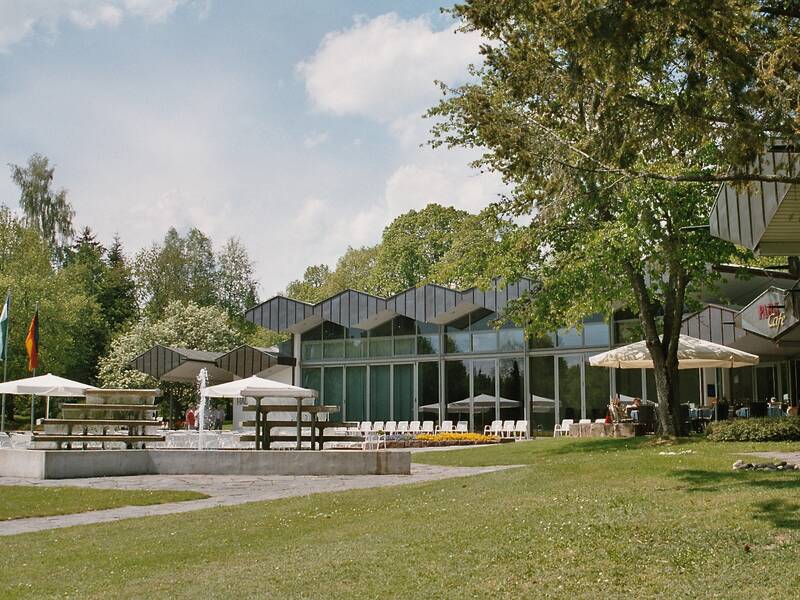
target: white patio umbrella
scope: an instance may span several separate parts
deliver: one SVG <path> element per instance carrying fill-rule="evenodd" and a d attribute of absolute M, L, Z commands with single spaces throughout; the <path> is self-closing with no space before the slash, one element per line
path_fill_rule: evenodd
<path fill-rule="evenodd" d="M 297 425 L 296 429 L 297 441 L 297 449 L 301 450 L 301 406 L 304 399 L 315 398 L 319 395 L 316 391 L 255 376 L 250 377 L 204 388 L 202 391 L 203 397 L 231 398 L 242 398 L 251 397 L 257 399 L 257 410 L 258 412 L 261 398 L 291 398 L 297 402 Z M 256 433 L 258 433 L 258 414 L 257 412 L 256 424 Z M 255 445 L 258 449 L 258 440 Z"/>
<path fill-rule="evenodd" d="M 259 398 L 267 397 L 288 398 L 316 398 L 318 394 L 315 390 L 308 389 L 279 382 L 256 376 L 252 376 L 247 378 L 207 387 L 203 391 L 203 395 L 207 397 L 226 398 L 242 398 L 246 397 Z"/>
<path fill-rule="evenodd" d="M 10 381 L 0 384 L 0 393 L 18 395 L 46 396 L 46 418 L 49 418 L 49 396 L 64 397 L 85 397 L 85 391 L 93 386 L 71 380 L 48 373 L 44 375 Z M 33 413 L 31 417 L 33 431 Z"/>
<path fill-rule="evenodd" d="M 496 405 L 496 401 L 499 399 L 501 409 L 508 408 L 515 408 L 521 406 L 519 401 L 498 397 L 483 393 L 476 396 L 472 400 L 473 405 L 476 412 L 487 412 L 494 409 Z M 469 413 L 471 398 L 465 398 L 465 399 L 453 402 L 446 405 L 447 412 L 464 413 Z M 438 412 L 439 404 L 428 404 L 420 407 L 420 410 L 428 412 Z"/>
<path fill-rule="evenodd" d="M 759 356 L 711 342 L 680 334 L 678 352 L 678 369 L 719 368 L 736 368 L 759 364 Z M 631 369 L 643 368 L 650 369 L 654 368 L 645 340 L 610 350 L 590 357 L 589 361 L 592 366 L 612 368 Z"/>

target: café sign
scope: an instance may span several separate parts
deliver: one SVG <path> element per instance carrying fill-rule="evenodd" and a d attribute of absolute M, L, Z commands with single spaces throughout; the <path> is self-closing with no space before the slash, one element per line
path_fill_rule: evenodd
<path fill-rule="evenodd" d="M 798 323 L 798 319 L 791 311 L 787 311 L 786 299 L 787 291 L 776 287 L 771 287 L 738 313 L 736 317 L 737 324 L 745 330 L 771 339 L 775 339 L 781 336 Z"/>

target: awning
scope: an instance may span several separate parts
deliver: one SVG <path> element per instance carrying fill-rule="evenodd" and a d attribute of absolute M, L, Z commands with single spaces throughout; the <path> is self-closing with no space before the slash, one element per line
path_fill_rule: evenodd
<path fill-rule="evenodd" d="M 714 368 L 718 367 L 727 368 L 734 368 L 755 365 L 759 363 L 759 357 L 749 353 L 711 342 L 680 334 L 678 353 L 678 369 Z M 628 369 L 645 368 L 653 368 L 653 363 L 646 345 L 645 340 L 610 350 L 590 357 L 589 361 L 592 366 L 600 367 Z"/>
<path fill-rule="evenodd" d="M 243 345 L 224 354 L 215 360 L 216 366 L 237 376 L 243 378 L 258 374 L 278 365 L 291 366 L 296 365 L 296 359 L 290 356 L 280 355 L 277 347 L 264 348 L 247 345 Z"/>

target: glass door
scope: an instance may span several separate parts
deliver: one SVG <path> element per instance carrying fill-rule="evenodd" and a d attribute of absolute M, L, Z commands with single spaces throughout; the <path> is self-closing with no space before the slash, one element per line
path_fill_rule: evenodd
<path fill-rule="evenodd" d="M 414 363 L 398 364 L 393 365 L 393 406 L 392 417 L 394 421 L 409 421 L 413 419 L 414 407 Z"/>

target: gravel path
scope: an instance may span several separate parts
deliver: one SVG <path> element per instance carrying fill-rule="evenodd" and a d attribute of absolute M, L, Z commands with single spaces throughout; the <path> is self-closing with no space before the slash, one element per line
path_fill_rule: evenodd
<path fill-rule="evenodd" d="M 219 506 L 226 506 L 312 494 L 408 484 L 488 473 L 514 467 L 504 466 L 478 467 L 447 467 L 412 463 L 412 475 L 369 475 L 318 477 L 312 476 L 219 476 L 197 475 L 174 476 L 152 475 L 54 480 L 0 477 L 0 485 L 76 486 L 104 489 L 151 490 L 191 490 L 209 495 L 208 499 L 143 506 L 131 506 L 66 515 L 18 519 L 0 522 L 0 536 L 34 532 L 51 529 L 115 521 L 123 519 L 187 512 Z"/>

